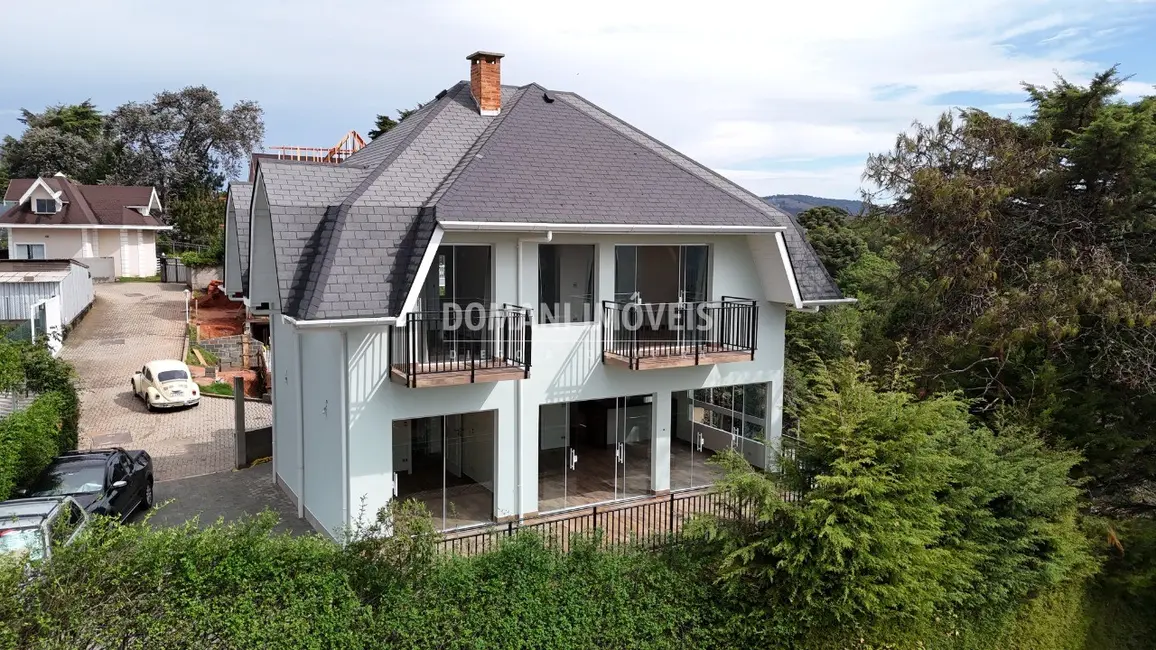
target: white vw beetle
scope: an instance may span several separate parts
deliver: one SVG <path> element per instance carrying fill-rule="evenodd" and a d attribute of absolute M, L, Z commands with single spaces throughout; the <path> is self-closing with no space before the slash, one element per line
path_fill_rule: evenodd
<path fill-rule="evenodd" d="M 148 363 L 139 371 L 134 374 L 131 380 L 132 389 L 135 396 L 143 399 L 148 410 L 194 405 L 199 403 L 200 396 L 199 387 L 194 382 L 186 364 L 175 360 L 155 360 Z"/>

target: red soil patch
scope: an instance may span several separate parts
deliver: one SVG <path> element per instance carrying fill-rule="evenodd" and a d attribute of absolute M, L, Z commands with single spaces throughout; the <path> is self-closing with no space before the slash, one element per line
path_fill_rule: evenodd
<path fill-rule="evenodd" d="M 222 370 L 217 372 L 217 381 L 222 381 L 231 385 L 234 377 L 239 376 L 243 378 L 245 395 L 248 397 L 261 398 L 260 388 L 257 384 L 256 372 L 251 370 Z M 203 386 L 213 383 L 214 380 L 201 376 L 194 379 L 198 384 Z"/>
<path fill-rule="evenodd" d="M 198 334 L 200 338 L 214 338 L 235 335 L 243 333 L 245 313 L 243 304 L 229 300 L 222 291 L 220 281 L 213 280 L 207 289 L 206 294 L 195 299 L 194 312 L 193 316 L 198 328 Z"/>

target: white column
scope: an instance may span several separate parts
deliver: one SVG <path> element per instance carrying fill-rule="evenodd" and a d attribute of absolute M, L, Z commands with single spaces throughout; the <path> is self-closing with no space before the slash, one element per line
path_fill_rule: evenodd
<path fill-rule="evenodd" d="M 143 230 L 136 230 L 137 252 L 138 275 L 143 276 L 153 275 L 149 268 L 149 265 L 146 261 Z"/>
<path fill-rule="evenodd" d="M 671 444 L 672 429 L 671 412 L 671 402 L 672 396 L 669 391 L 659 391 L 653 395 L 652 404 L 653 410 L 651 420 L 653 424 L 651 456 L 651 491 L 656 494 L 664 494 L 669 492 L 671 487 L 670 478 Z"/>
<path fill-rule="evenodd" d="M 121 229 L 119 233 L 120 239 L 120 251 L 121 273 L 122 276 L 130 276 L 131 274 L 129 265 L 128 244 L 128 229 Z"/>
<path fill-rule="evenodd" d="M 100 250 L 99 243 L 101 231 L 98 229 L 93 229 L 90 236 L 90 239 L 92 251 L 92 257 L 100 257 Z"/>
<path fill-rule="evenodd" d="M 494 516 L 497 521 L 504 522 L 519 515 L 518 487 L 519 481 L 517 436 L 519 423 L 518 414 L 511 400 L 502 400 L 495 414 L 496 422 L 493 479 L 493 500 Z"/>
<path fill-rule="evenodd" d="M 767 388 L 766 421 L 765 433 L 767 440 L 766 450 L 767 456 L 765 467 L 769 470 L 777 469 L 777 461 L 778 453 L 781 448 L 783 399 L 783 387 L 782 374 L 780 370 L 776 379 L 770 382 Z"/>
<path fill-rule="evenodd" d="M 539 486 L 539 405 L 524 398 L 520 410 L 516 415 L 519 419 L 521 430 L 521 442 L 518 452 L 520 456 L 520 503 L 518 513 L 520 517 L 538 512 Z"/>

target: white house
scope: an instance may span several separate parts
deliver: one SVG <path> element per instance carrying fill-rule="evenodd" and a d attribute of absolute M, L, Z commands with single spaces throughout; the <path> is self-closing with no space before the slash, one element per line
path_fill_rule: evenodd
<path fill-rule="evenodd" d="M 759 467 L 771 464 L 781 429 L 785 311 L 845 302 L 792 219 L 755 196 L 572 93 L 500 84 L 500 53 L 471 54 L 471 81 L 456 83 L 340 166 L 260 160 L 252 191 L 245 287 L 250 308 L 270 315 L 273 331 L 274 475 L 314 527 L 338 538 L 363 510 L 370 515 L 393 498 L 419 498 L 445 530 L 699 488 L 714 480 L 713 466 L 703 464 L 717 449 L 734 448 Z"/>
<path fill-rule="evenodd" d="M 157 274 L 156 232 L 171 229 L 159 220 L 162 210 L 155 188 L 144 186 L 84 185 L 75 183 L 60 173 L 53 177 L 11 180 L 3 199 L 13 204 L 0 214 L 0 227 L 8 230 L 9 259 L 74 259 L 88 263 L 99 258 L 110 258 L 114 277 L 149 277 Z"/>

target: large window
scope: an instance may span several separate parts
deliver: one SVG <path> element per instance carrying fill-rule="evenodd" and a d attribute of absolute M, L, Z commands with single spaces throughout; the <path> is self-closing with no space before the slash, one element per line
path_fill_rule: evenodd
<path fill-rule="evenodd" d="M 539 322 L 544 323 L 587 322 L 594 319 L 594 283 L 595 245 L 561 245 L 545 244 L 539 246 Z"/>
<path fill-rule="evenodd" d="M 56 201 L 53 199 L 35 199 L 34 209 L 34 213 L 41 214 L 52 214 L 56 213 Z"/>
<path fill-rule="evenodd" d="M 16 244 L 15 248 L 16 254 L 16 259 L 24 259 L 28 260 L 35 259 L 45 259 L 45 244 Z"/>
<path fill-rule="evenodd" d="M 767 384 L 753 384 L 719 387 L 695 390 L 693 398 L 695 406 L 701 408 L 700 423 L 755 441 L 765 439 Z"/>

